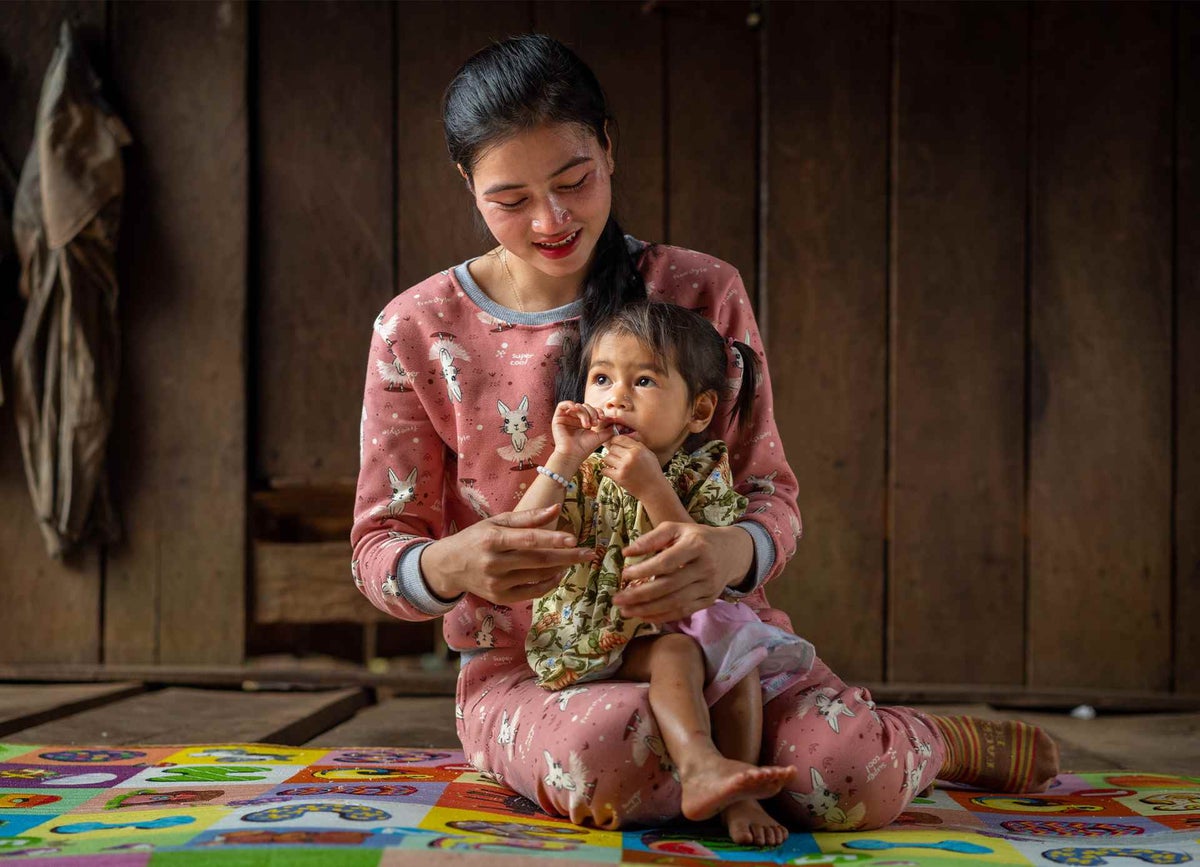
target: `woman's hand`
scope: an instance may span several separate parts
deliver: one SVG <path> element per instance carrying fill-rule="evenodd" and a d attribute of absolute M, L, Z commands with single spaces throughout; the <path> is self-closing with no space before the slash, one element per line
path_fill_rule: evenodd
<path fill-rule="evenodd" d="M 611 479 L 640 501 L 657 494 L 667 494 L 677 500 L 654 452 L 635 438 L 637 434 L 624 434 L 613 437 L 608 444 L 608 450 L 604 457 L 602 475 Z"/>
<path fill-rule="evenodd" d="M 754 545 L 749 533 L 738 527 L 713 527 L 694 523 L 664 522 L 622 550 L 627 557 L 653 554 L 644 560 L 623 570 L 622 580 L 632 583 L 612 598 L 623 615 L 657 623 L 681 619 L 711 605 L 729 585 L 741 583 L 753 561 Z"/>
<path fill-rule="evenodd" d="M 427 585 L 440 598 L 451 599 L 464 592 L 472 593 L 494 603 L 507 604 L 539 597 L 555 587 L 569 566 L 592 559 L 593 549 L 577 547 L 577 540 L 569 533 L 539 528 L 554 518 L 561 506 L 552 505 L 542 508 L 497 514 L 426 546 L 420 555 L 420 568 Z"/>
<path fill-rule="evenodd" d="M 577 463 L 581 462 L 601 445 L 612 437 L 614 432 L 611 422 L 604 418 L 597 409 L 586 404 L 569 401 L 563 401 L 556 405 L 551 422 L 552 435 L 555 446 L 555 451 Z"/>

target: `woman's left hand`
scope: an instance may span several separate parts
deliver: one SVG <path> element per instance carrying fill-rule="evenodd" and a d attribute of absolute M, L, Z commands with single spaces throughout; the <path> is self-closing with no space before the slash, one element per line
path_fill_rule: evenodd
<path fill-rule="evenodd" d="M 636 617 L 654 624 L 681 619 L 711 605 L 728 585 L 741 583 L 753 562 L 754 544 L 749 532 L 737 527 L 718 527 L 682 522 L 664 522 L 622 549 L 626 557 L 650 555 L 644 560 L 623 570 L 621 579 L 637 586 L 627 586 L 612 599 L 625 617 Z"/>

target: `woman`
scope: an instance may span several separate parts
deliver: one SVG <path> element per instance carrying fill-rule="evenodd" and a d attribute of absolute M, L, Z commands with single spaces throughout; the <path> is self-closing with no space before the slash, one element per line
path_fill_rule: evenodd
<path fill-rule="evenodd" d="M 589 68 L 558 41 L 527 34 L 491 46 L 470 58 L 448 87 L 442 112 L 448 149 L 497 248 L 431 277 L 393 299 L 376 320 L 367 375 L 361 433 L 361 467 L 352 536 L 355 582 L 377 607 L 407 621 L 443 616 L 447 644 L 463 654 L 456 704 L 459 734 L 471 762 L 554 813 L 606 828 L 668 820 L 680 814 L 680 790 L 640 683 L 608 680 L 550 695 L 537 687 L 523 654 L 531 601 L 555 586 L 565 569 L 592 556 L 567 535 L 543 528 L 556 508 L 512 513 L 550 447 L 549 420 L 558 397 L 576 399 L 575 361 L 592 325 L 617 308 L 649 296 L 699 310 L 725 335 L 763 351 L 747 294 L 736 269 L 710 256 L 626 237 L 611 212 L 611 179 L 616 167 L 603 92 Z M 809 675 L 766 704 L 761 722 L 764 761 L 798 769 L 776 804 L 801 828 L 847 830 L 885 826 L 937 776 L 1017 791 L 1044 789 L 1058 768 L 1053 745 L 1038 729 L 957 718 L 943 721 L 903 708 L 876 708 L 865 689 L 849 688 L 818 660 Z M 751 504 L 740 522 L 724 527 L 665 522 L 639 538 L 627 555 L 650 555 L 622 573 L 629 587 L 615 599 L 625 613 L 656 623 L 682 619 L 731 591 L 768 623 L 791 630 L 787 615 L 769 607 L 762 587 L 781 572 L 800 535 L 795 486 L 773 418 L 770 377 L 764 371 L 755 410 L 742 435 L 725 418 L 711 432 L 729 444 L 734 477 Z M 762 845 L 765 829 L 750 825 L 730 832 Z M 727 376 L 741 378 L 731 356 Z M 992 752 L 970 749 L 983 739 Z"/>

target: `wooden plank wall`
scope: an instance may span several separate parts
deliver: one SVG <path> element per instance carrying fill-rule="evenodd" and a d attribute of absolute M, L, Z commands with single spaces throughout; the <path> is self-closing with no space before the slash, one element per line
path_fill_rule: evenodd
<path fill-rule="evenodd" d="M 888 675 L 902 681 L 934 676 L 937 681 L 1021 681 L 1024 593 L 1021 524 L 1023 513 L 1023 363 L 1026 70 L 1027 9 L 1021 5 L 921 5 L 898 6 L 894 30 L 890 261 L 889 492 Z M 936 622 L 940 642 L 923 641 L 922 632 Z"/>
<path fill-rule="evenodd" d="M 104 588 L 104 660 L 110 662 L 235 662 L 241 659 L 244 636 L 246 489 L 246 406 L 247 210 L 246 7 L 238 3 L 117 3 L 109 7 L 111 83 L 117 109 L 133 131 L 134 143 L 127 155 L 127 201 L 119 263 L 124 354 L 114 449 L 114 471 L 126 539 L 108 551 Z"/>
<path fill-rule="evenodd" d="M 887 175 L 891 9 L 883 4 L 775 4 L 767 9 L 766 210 L 761 242 L 768 254 L 760 301 L 781 437 L 800 486 L 800 508 L 805 531 L 795 557 L 770 590 L 770 599 L 791 613 L 794 627 L 811 639 L 833 669 L 876 681 L 884 676 L 886 366 L 887 354 Z"/>
<path fill-rule="evenodd" d="M 1031 191 L 1031 400 L 1029 474 L 1029 677 L 1035 683 L 1128 686 L 1166 689 L 1171 681 L 1170 624 L 1171 461 L 1172 9 L 1167 5 L 1113 6 L 1102 16 L 1087 6 L 1034 6 L 1031 54 L 1035 72 L 1031 123 L 1035 161 Z"/>
<path fill-rule="evenodd" d="M 37 92 L 62 14 L 74 15 L 136 142 L 127 159 L 130 196 L 120 257 L 126 356 L 114 459 L 126 541 L 64 565 L 47 561 L 29 518 L 9 408 L 0 408 L 0 591 L 0 656 L 6 661 L 235 662 L 273 619 L 308 621 L 353 605 L 307 605 L 283 580 L 256 589 L 246 577 L 257 562 L 335 564 L 357 464 L 357 414 L 371 319 L 393 293 L 490 247 L 440 138 L 439 99 L 457 65 L 490 40 L 533 29 L 568 41 L 595 69 L 617 113 L 617 215 L 629 233 L 708 251 L 737 265 L 754 295 L 768 349 L 783 440 L 800 481 L 806 540 L 770 593 L 835 670 L 852 679 L 1200 691 L 1200 460 L 1188 445 L 1200 435 L 1200 234 L 1195 155 L 1200 144 L 1200 16 L 1192 4 L 560 2 L 101 4 L 56 1 L 15 5 L 0 26 L 1 84 L 13 97 L 0 137 L 4 157 L 17 168 L 29 144 Z M 21 306 L 5 295 L 0 335 L 10 347 Z M 20 627 L 40 616 L 56 639 L 30 642 Z"/>
<path fill-rule="evenodd" d="M 1176 690 L 1200 693 L 1200 607 L 1200 503 L 1200 450 L 1183 445 L 1200 441 L 1200 315 L 1200 9 L 1193 5 L 1176 6 L 1178 18 L 1174 54 L 1178 69 L 1177 116 L 1174 158 L 1176 165 L 1175 208 L 1175 335 L 1174 400 L 1176 405 L 1173 456 L 1175 461 L 1174 566 L 1174 666 Z"/>

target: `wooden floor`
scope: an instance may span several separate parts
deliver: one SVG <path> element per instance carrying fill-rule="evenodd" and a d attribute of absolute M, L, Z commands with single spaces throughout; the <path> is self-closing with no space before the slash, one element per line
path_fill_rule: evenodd
<path fill-rule="evenodd" d="M 50 745 L 230 743 L 264 742 L 288 745 L 347 746 L 457 747 L 452 697 L 445 696 L 385 697 L 368 687 L 315 688 L 278 690 L 147 686 L 139 682 L 70 684 L 0 684 L 0 741 Z M 946 704 L 914 705 L 937 713 L 962 713 L 996 718 L 1015 717 L 1043 726 L 1059 743 L 1064 771 L 1127 770 L 1200 776 L 1200 712 L 1110 713 L 1102 711 L 1092 720 L 1075 719 L 1067 714 L 997 708 L 986 704 Z"/>

